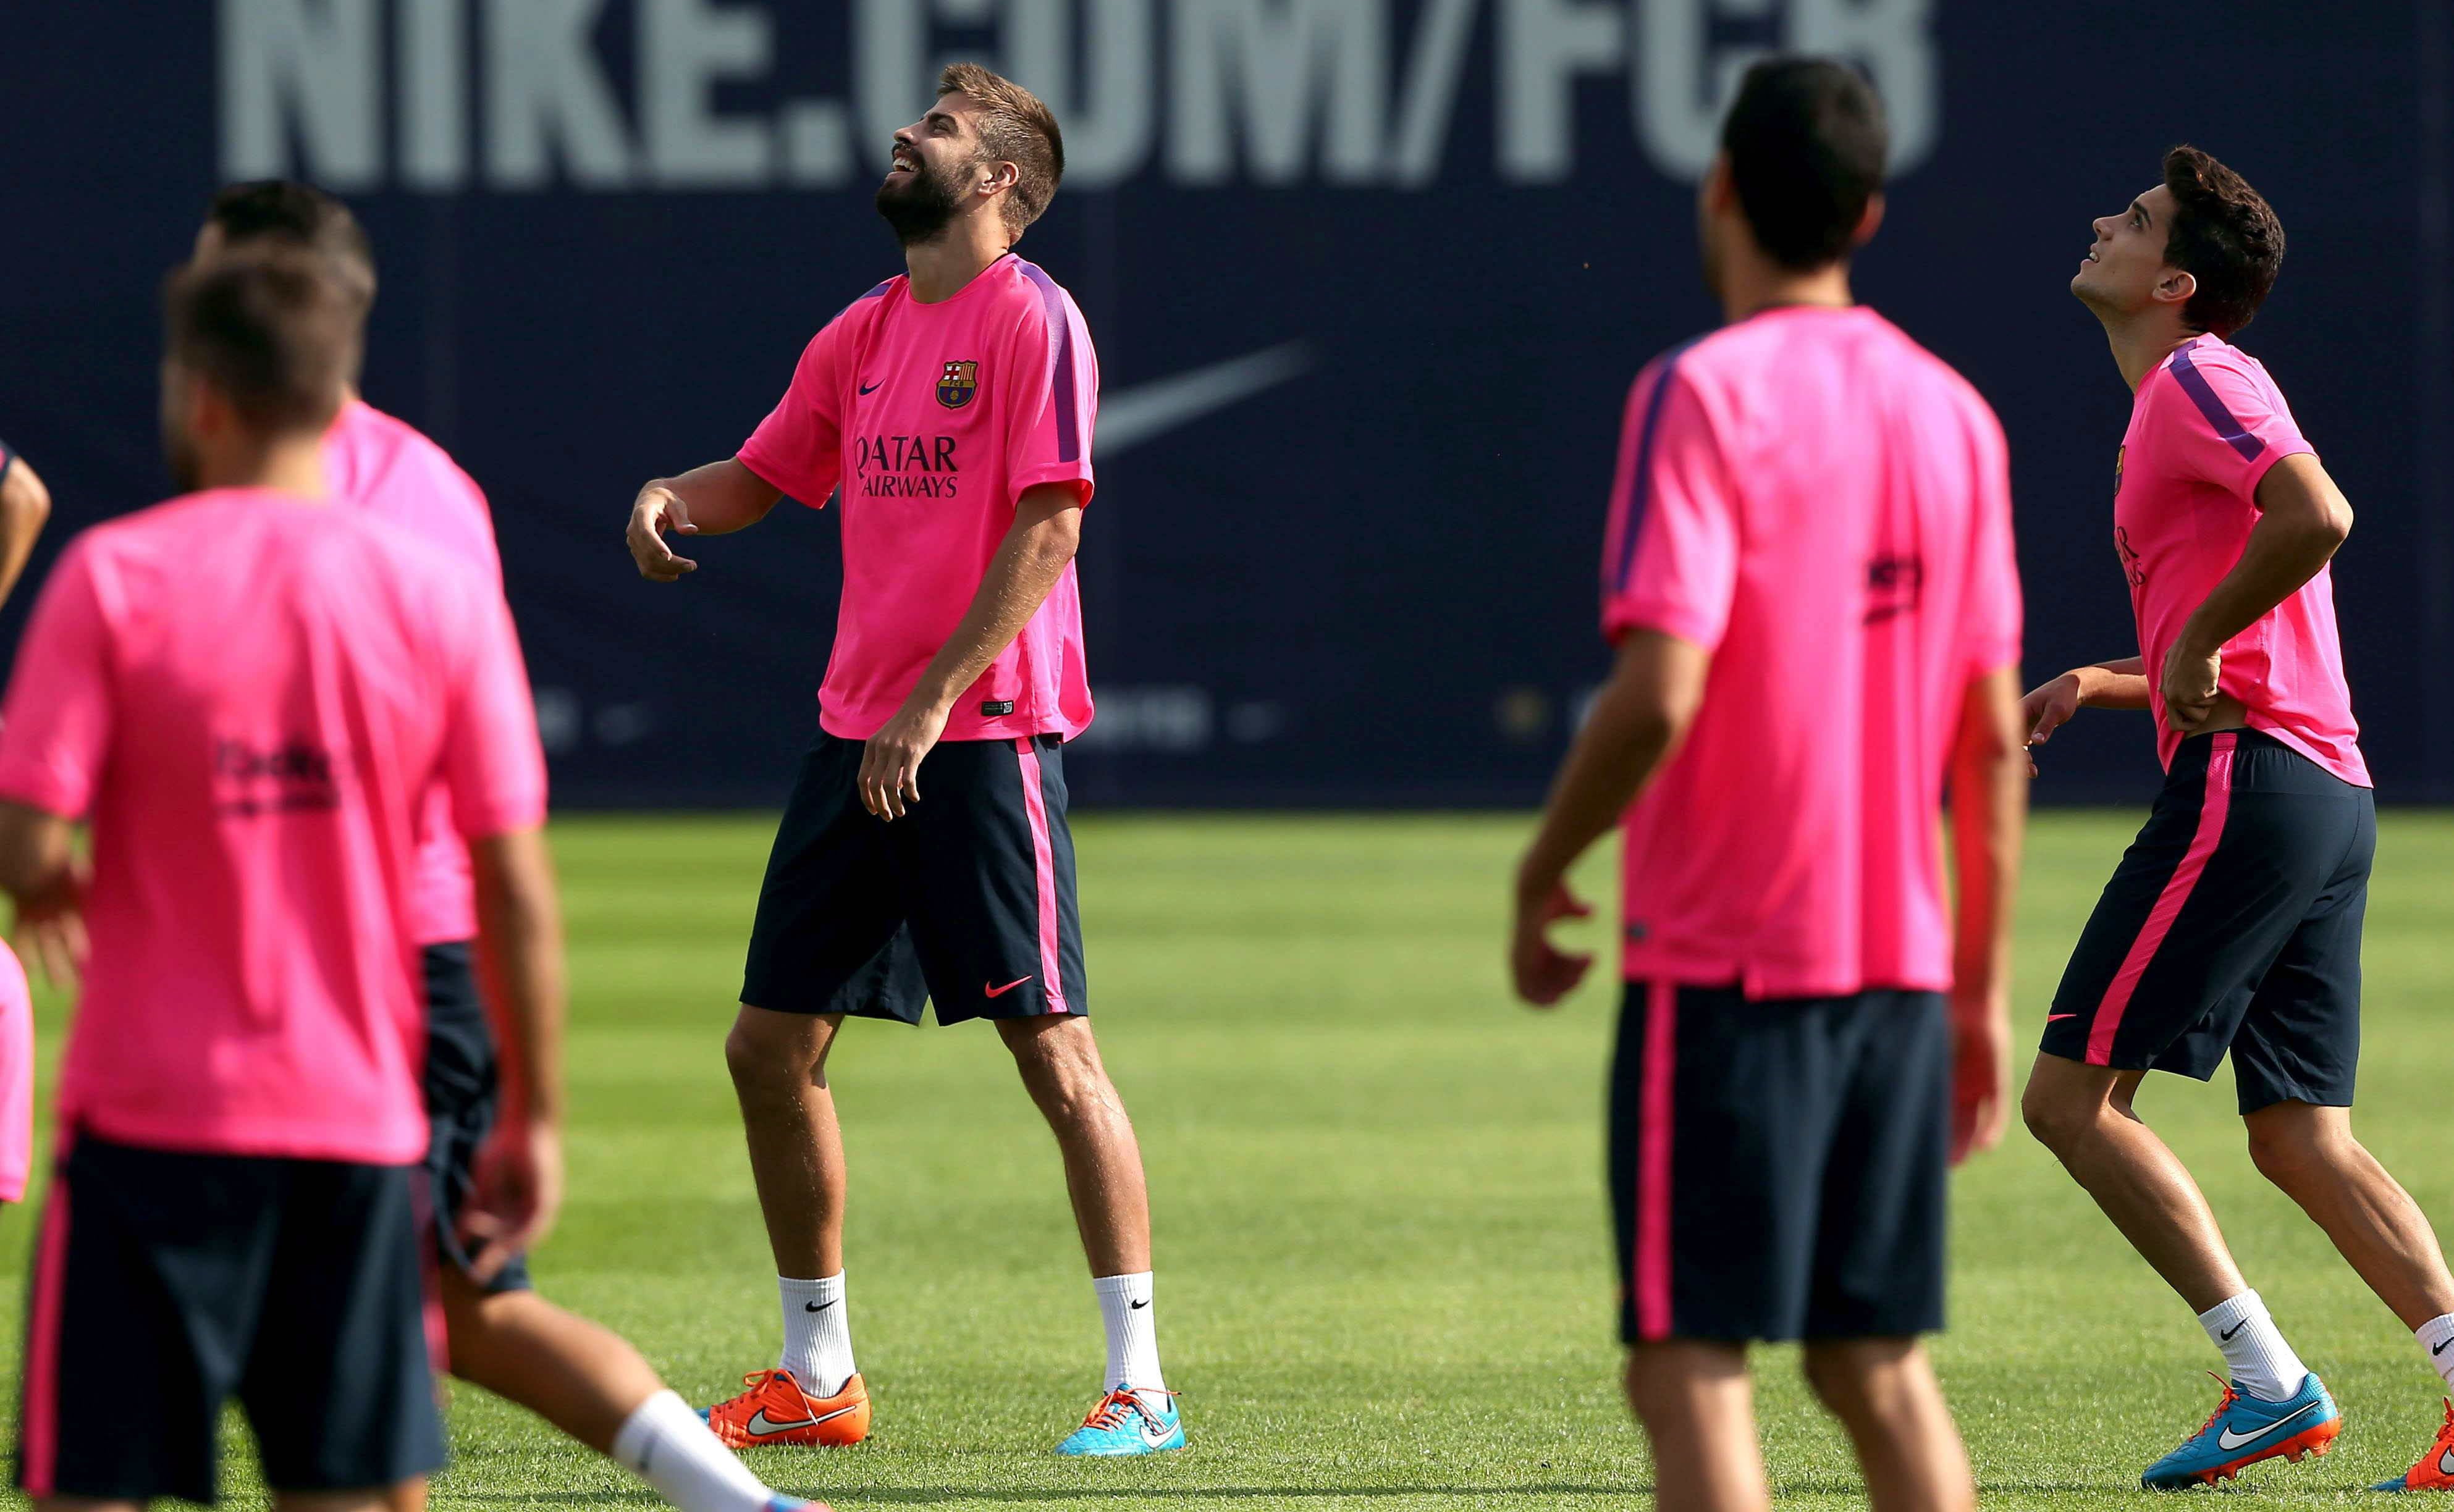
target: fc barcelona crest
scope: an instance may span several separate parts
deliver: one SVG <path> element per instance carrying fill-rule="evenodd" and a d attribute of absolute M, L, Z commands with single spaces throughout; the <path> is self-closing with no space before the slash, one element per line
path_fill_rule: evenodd
<path fill-rule="evenodd" d="M 940 404 L 950 408 L 960 408 L 971 403 L 977 390 L 977 361 L 946 361 L 935 389 Z"/>

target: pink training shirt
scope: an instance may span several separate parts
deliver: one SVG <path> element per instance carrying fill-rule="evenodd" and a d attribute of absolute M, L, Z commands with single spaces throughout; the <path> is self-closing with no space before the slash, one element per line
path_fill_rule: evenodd
<path fill-rule="evenodd" d="M 895 714 L 969 607 L 1027 489 L 1065 485 L 1086 505 L 1094 490 L 1091 447 L 1099 387 L 1096 352 L 1073 298 L 1036 266 L 1008 253 L 949 299 L 929 305 L 913 298 L 905 275 L 883 282 L 845 308 L 806 346 L 786 394 L 740 448 L 737 460 L 767 483 L 817 508 L 841 487 L 844 578 L 835 640 L 820 694 L 822 728 L 842 739 L 866 740 Z M 955 705 L 942 738 L 967 740 L 1078 734 L 1092 720 L 1076 574 L 1070 563 L 1040 609 Z"/>
<path fill-rule="evenodd" d="M 1632 629 L 1664 631 L 1713 652 L 1704 698 L 1686 739 L 1625 817 L 1623 972 L 1629 979 L 1740 986 L 1749 998 L 1844 995 L 1871 988 L 1947 989 L 1952 979 L 1938 822 L 1945 772 L 1970 681 L 2019 661 L 2022 627 L 2004 440 L 1991 409 L 1963 379 L 1871 309 L 1792 307 L 1767 310 L 1658 358 L 1639 378 L 1629 399 L 1603 565 L 1603 631 L 1615 643 Z"/>
<path fill-rule="evenodd" d="M 489 508 L 483 492 L 441 448 L 412 427 L 353 397 L 343 408 L 324 441 L 324 463 L 332 494 L 440 547 L 480 569 L 499 593 L 503 572 Z M 414 938 L 420 945 L 471 940 L 476 933 L 474 891 L 466 846 L 453 822 L 448 790 L 439 783 L 428 797 L 419 823 L 419 843 L 412 900 Z"/>
<path fill-rule="evenodd" d="M 2159 759 L 2167 769 L 2182 737 L 2170 728 L 2160 690 L 2164 658 L 2208 593 L 2237 564 L 2259 516 L 2255 490 L 2268 469 L 2285 456 L 2315 451 L 2301 434 L 2279 389 L 2259 362 L 2211 333 L 2183 343 L 2141 383 L 2116 466 L 2115 542 L 2130 590 L 2158 735 Z M 2245 706 L 2249 727 L 2269 734 L 2351 785 L 2371 786 L 2351 710 L 2335 614 L 2329 567 L 2318 574 L 2223 647 L 2219 687 Z"/>
<path fill-rule="evenodd" d="M 473 839 L 534 826 L 544 816 L 545 773 L 526 676 L 508 609 L 493 584 L 464 563 L 366 513 L 261 489 L 194 493 L 86 531 L 65 552 L 46 584 L 19 652 L 0 728 L 0 798 L 91 825 L 93 879 L 84 908 L 92 952 L 64 1061 L 58 1103 L 63 1126 L 152 1148 L 388 1164 L 416 1160 L 428 1140 L 421 1086 L 425 1019 L 412 920 L 418 816 L 432 786 L 445 784 L 461 833 Z"/>

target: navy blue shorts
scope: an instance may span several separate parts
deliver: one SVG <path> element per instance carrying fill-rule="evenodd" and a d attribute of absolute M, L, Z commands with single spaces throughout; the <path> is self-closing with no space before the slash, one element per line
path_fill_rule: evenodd
<path fill-rule="evenodd" d="M 141 1502 L 162 1497 L 214 1502 L 223 1404 L 235 1396 L 254 1432 L 269 1486 L 299 1493 L 381 1487 L 434 1471 L 446 1459 L 430 1360 L 416 1167 L 159 1151 L 78 1136 L 69 1144 L 45 1204 L 31 1284 L 20 1410 L 18 1484 L 34 1494 Z"/>
<path fill-rule="evenodd" d="M 2361 940 L 2377 829 L 2371 790 L 2344 782 L 2272 737 L 2242 729 L 2183 740 L 2146 824 L 2125 853 L 2078 942 L 2051 1008 L 2040 1048 L 2046 1054 L 2115 1069 L 2169 1071 L 2207 1081 L 2229 1053 L 2243 1115 L 2286 1101 L 2351 1106 L 2360 1042 Z"/>
<path fill-rule="evenodd" d="M 425 1164 L 431 1200 L 433 1241 L 442 1261 L 468 1276 L 473 1258 L 459 1234 L 459 1223 L 474 1189 L 475 1162 L 494 1125 L 499 1106 L 498 1064 L 494 1043 L 473 966 L 473 951 L 469 942 L 430 945 L 422 952 L 430 1027 L 423 1090 L 432 1132 Z M 480 1288 L 493 1294 L 532 1288 L 526 1257 L 515 1257 Z"/>
<path fill-rule="evenodd" d="M 1735 1342 L 1910 1337 L 1942 1327 L 1952 1052 L 1945 1000 L 1937 992 L 1876 989 L 1843 997 L 1747 1001 L 1738 989 L 1627 984 L 1611 1087 L 1609 1165 L 1622 1282 L 1621 1336 L 1628 1343 L 1681 1339 Z"/>
<path fill-rule="evenodd" d="M 855 787 L 864 744 L 821 734 L 805 757 L 775 839 L 756 908 L 740 1002 L 774 1011 L 877 1017 L 918 1024 L 924 1003 L 934 1003 L 938 1023 L 1087 1012 L 1083 954 L 1058 738 L 942 742 L 926 756 L 917 778 L 920 799 L 891 824 L 866 812 Z"/>

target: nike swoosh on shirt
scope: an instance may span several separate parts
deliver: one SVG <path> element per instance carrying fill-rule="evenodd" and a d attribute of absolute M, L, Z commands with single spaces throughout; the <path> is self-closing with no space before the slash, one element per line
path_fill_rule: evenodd
<path fill-rule="evenodd" d="M 1102 397 L 1097 416 L 1094 445 L 1101 460 L 1112 457 L 1304 374 L 1314 366 L 1308 343 L 1293 341 L 1245 355 L 1122 388 Z"/>
<path fill-rule="evenodd" d="M 873 392 L 883 384 L 878 383 L 862 384 L 858 389 L 859 394 L 866 395 Z"/>
<path fill-rule="evenodd" d="M 2219 1432 L 2219 1448 L 2228 1451 L 2242 1447 L 2265 1438 L 2295 1420 L 2316 1410 L 2321 1403 L 2311 1403 L 2284 1417 L 2277 1420 L 2247 1435 L 2236 1435 L 2228 1426 Z"/>

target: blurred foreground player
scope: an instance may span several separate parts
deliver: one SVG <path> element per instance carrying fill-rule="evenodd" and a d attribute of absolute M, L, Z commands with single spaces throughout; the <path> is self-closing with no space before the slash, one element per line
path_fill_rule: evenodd
<path fill-rule="evenodd" d="M 554 1138 L 559 1119 L 519 1104 L 529 1079 L 515 1072 L 505 1084 L 486 1010 L 512 1005 L 499 982 L 480 992 L 475 945 L 477 905 L 468 846 L 454 825 L 450 788 L 437 782 L 418 810 L 410 926 L 420 954 L 427 1013 L 423 1080 L 431 1137 L 425 1163 L 452 1372 L 536 1412 L 561 1430 L 639 1474 L 685 1512 L 764 1512 L 774 1495 L 729 1452 L 626 1340 L 541 1298 L 531 1287 L 523 1253 L 501 1245 L 485 1254 L 464 1239 L 460 1225 L 478 1184 L 477 1162 L 498 1122 L 536 1137 Z M 499 599 L 502 574 L 487 502 L 474 483 L 433 441 L 358 397 L 352 382 L 322 448 L 332 499 L 401 528 L 467 564 Z M 231 251 L 284 246 L 322 254 L 371 302 L 377 281 L 369 239 L 345 205 L 309 185 L 273 181 L 231 186 L 214 198 L 194 250 L 199 265 Z"/>
<path fill-rule="evenodd" d="M 530 1032 L 550 1034 L 553 901 L 541 838 L 544 768 L 510 618 L 479 576 L 387 527 L 324 503 L 320 446 L 357 354 L 364 303 L 321 260 L 292 253 L 180 270 L 168 287 L 162 420 L 173 474 L 190 494 L 83 533 L 51 571 L 20 650 L 0 729 L 0 878 L 45 958 L 84 973 L 59 1084 L 57 1162 L 37 1243 L 25 1349 L 18 1477 L 42 1507 L 215 1500 L 220 1409 L 234 1395 L 253 1428 L 277 1505 L 368 1512 L 416 1491 L 444 1457 L 429 1366 L 413 1175 L 428 1136 L 417 1086 L 424 1028 L 405 920 L 416 800 L 442 780 L 488 885 L 487 934 Z M 482 1208 L 510 1243 L 551 1224 L 560 1177 L 550 1148 L 513 1134 L 499 1146 Z M 90 877 L 70 847 L 79 819 L 92 827 Z M 551 1054 L 531 1043 L 521 1064 L 549 1077 Z"/>
<path fill-rule="evenodd" d="M 1850 1435 L 1876 1509 L 1971 1508 L 1976 1493 L 1962 1445 L 1918 1337 L 1943 1324 L 1946 1165 L 1996 1141 L 2007 1118 L 2008 927 L 2025 804 L 2016 671 L 2022 627 L 2003 438 L 1990 408 L 1960 376 L 1851 297 L 1847 260 L 1877 228 L 1887 137 L 1880 100 L 1858 73 L 1828 60 L 1774 60 L 1748 70 L 1699 198 L 1705 268 L 1729 324 L 1654 361 L 1631 392 L 1603 566 L 1603 626 L 1618 663 L 1566 761 L 1518 878 L 1512 967 L 1518 992 L 1540 1006 L 1559 1002 L 1592 964 L 1548 944 L 1551 923 L 1585 912 L 1563 881 L 1576 858 L 1624 814 L 1624 1000 L 1612 1091 L 1610 1173 L 1618 1220 L 1629 1401 L 1648 1434 L 1662 1508 L 1753 1509 L 1769 1503 L 1752 1412 L 1749 1343 L 1802 1339 L 1806 1379 Z M 1947 777 L 1960 885 L 1956 932 L 1944 910 L 1938 826 Z"/>
<path fill-rule="evenodd" d="M 2263 1460 L 2323 1452 L 2342 1427 L 2337 1406 L 2247 1284 L 2192 1176 L 2132 1105 L 2149 1069 L 2208 1079 L 2229 1055 L 2253 1163 L 2311 1217 L 2421 1344 L 2454 1391 L 2454 1284 L 2426 1217 L 2349 1128 L 2359 1046 L 2360 944 L 2377 828 L 2342 660 L 2328 566 L 2353 517 L 2263 368 L 2230 343 L 2272 289 L 2285 245 L 2275 212 L 2243 179 L 2203 151 L 2182 146 L 2166 154 L 2162 183 L 2093 225 L 2094 240 L 2070 288 L 2102 322 L 2135 407 L 2115 463 L 2114 543 L 2132 595 L 2140 655 L 2068 671 L 2027 696 L 2028 728 L 2040 744 L 2082 706 L 2151 709 L 2166 784 L 2079 940 L 2054 1002 L 2022 1104 L 2027 1123 L 2154 1269 L 2187 1302 L 2225 1361 L 2230 1383 L 2204 1426 L 2143 1474 L 2151 1488 L 2217 1481 Z M 2379 1490 L 2454 1489 L 2454 1403 L 2443 1429 L 2413 1469 Z"/>
<path fill-rule="evenodd" d="M 23 1200 L 30 1169 L 33 1140 L 34 1036 L 30 988 L 23 966 L 13 951 L 0 944 L 0 1203 Z M 50 512 L 50 494 L 36 471 L 4 441 L 0 439 L 0 603 L 6 603 Z"/>
<path fill-rule="evenodd" d="M 846 1014 L 917 1023 L 928 1000 L 941 1024 L 992 1019 L 1056 1138 L 1109 1342 L 1099 1401 L 1059 1454 L 1138 1455 L 1180 1447 L 1185 1438 L 1161 1373 L 1154 1328 L 1148 1204 L 1137 1143 L 1090 1027 L 1060 746 L 1092 719 L 1074 557 L 1090 496 L 1098 368 L 1072 297 L 1011 248 L 1052 199 L 1064 166 L 1058 123 L 1036 97 L 982 68 L 955 65 L 923 120 L 898 131 L 875 204 L 903 246 L 908 269 L 852 302 L 807 345 L 786 394 L 734 456 L 642 487 L 630 514 L 628 544 L 644 577 L 668 584 L 695 569 L 664 536 L 734 532 L 762 520 L 783 493 L 821 508 L 840 487 L 844 577 L 836 638 L 819 698 L 821 732 L 805 758 L 762 884 L 737 1019 L 726 1044 L 779 1283 L 785 1339 L 778 1367 L 746 1377 L 747 1391 L 710 1413 L 727 1442 L 851 1443 L 867 1434 L 871 1402 L 851 1352 L 843 1273 L 844 1157 L 825 1064 Z"/>

